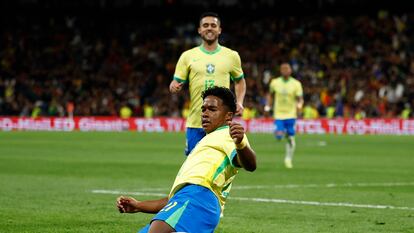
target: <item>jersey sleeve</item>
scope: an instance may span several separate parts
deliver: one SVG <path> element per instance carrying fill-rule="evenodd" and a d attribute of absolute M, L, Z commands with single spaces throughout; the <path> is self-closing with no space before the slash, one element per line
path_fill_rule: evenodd
<path fill-rule="evenodd" d="M 229 160 L 232 167 L 236 168 L 240 168 L 240 166 L 236 166 L 238 165 L 234 164 L 234 160 L 237 155 L 237 151 L 234 143 L 232 139 L 227 143 L 226 143 L 224 147 L 224 151 L 226 154 Z M 247 142 L 247 146 L 250 146 L 248 139 L 245 133 L 244 136 L 246 138 Z"/>
<path fill-rule="evenodd" d="M 244 74 L 241 65 L 241 59 L 239 55 L 235 50 L 232 54 L 232 61 L 233 65 L 232 69 L 230 73 L 232 81 L 236 81 L 236 82 L 244 78 Z"/>
<path fill-rule="evenodd" d="M 274 93 L 276 89 L 276 79 L 272 79 L 269 85 L 269 91 L 270 93 Z"/>
<path fill-rule="evenodd" d="M 174 80 L 181 83 L 186 82 L 188 82 L 189 67 L 188 64 L 188 57 L 186 52 L 184 52 L 180 57 L 176 65 L 174 76 Z"/>

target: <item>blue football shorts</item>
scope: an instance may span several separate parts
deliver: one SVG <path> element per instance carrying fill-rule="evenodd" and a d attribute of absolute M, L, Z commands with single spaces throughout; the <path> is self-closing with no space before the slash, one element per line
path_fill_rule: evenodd
<path fill-rule="evenodd" d="M 165 207 L 155 215 L 151 221 L 160 220 L 165 222 L 173 228 L 176 232 L 197 233 L 213 233 L 219 222 L 221 210 L 218 199 L 212 191 L 207 188 L 197 185 L 190 184 L 185 186 L 181 189 L 170 199 Z M 137 233 L 146 233 L 149 231 L 150 223 L 142 229 Z"/>
<path fill-rule="evenodd" d="M 283 135 L 278 135 L 277 132 L 283 132 L 283 133 L 288 135 L 289 136 L 294 136 L 295 134 L 295 127 L 296 119 L 294 118 L 290 119 L 278 120 L 276 119 L 274 122 L 274 123 L 276 127 L 275 132 L 275 136 L 280 139 L 282 136 Z"/>
<path fill-rule="evenodd" d="M 206 134 L 203 128 L 186 128 L 186 142 L 185 155 L 188 156 L 197 144 Z"/>

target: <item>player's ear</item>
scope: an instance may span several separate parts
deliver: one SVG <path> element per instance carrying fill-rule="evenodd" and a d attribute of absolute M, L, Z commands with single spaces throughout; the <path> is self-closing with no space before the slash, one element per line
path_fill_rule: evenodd
<path fill-rule="evenodd" d="M 225 119 L 227 123 L 228 124 L 229 124 L 233 121 L 232 120 L 234 113 L 229 111 L 229 112 L 226 113 Z"/>

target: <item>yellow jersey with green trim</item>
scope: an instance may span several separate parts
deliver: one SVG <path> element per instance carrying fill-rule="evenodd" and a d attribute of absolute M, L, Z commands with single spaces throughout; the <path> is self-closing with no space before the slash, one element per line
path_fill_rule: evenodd
<path fill-rule="evenodd" d="M 270 83 L 270 93 L 273 93 L 274 103 L 273 109 L 274 113 L 273 114 L 274 118 L 282 120 L 287 119 L 297 118 L 297 97 L 301 97 L 303 95 L 303 91 L 301 83 L 293 77 L 289 77 L 289 79 L 285 80 L 281 77 L 277 77 L 279 78 L 273 79 Z"/>
<path fill-rule="evenodd" d="M 233 162 L 233 160 L 237 154 L 235 144 L 229 133 L 229 126 L 223 126 L 208 134 L 200 141 L 189 155 L 181 167 L 178 173 L 169 195 L 170 198 L 179 190 L 187 184 L 196 184 L 210 189 L 217 197 L 223 210 L 226 199 L 230 191 L 232 182 L 235 176 L 238 173 L 238 169 Z M 246 135 L 243 136 L 247 139 Z"/>
<path fill-rule="evenodd" d="M 202 128 L 201 121 L 201 110 L 202 102 L 201 93 L 208 88 L 216 86 L 230 87 L 230 80 L 237 81 L 241 80 L 244 76 L 241 65 L 241 60 L 239 55 L 237 52 L 223 46 L 219 45 L 215 51 L 210 52 L 205 50 L 203 46 L 196 47 L 186 51 L 181 55 L 177 63 L 173 79 L 181 83 L 188 82 L 191 102 L 190 107 L 190 111 L 186 123 L 186 127 L 197 128 Z"/>

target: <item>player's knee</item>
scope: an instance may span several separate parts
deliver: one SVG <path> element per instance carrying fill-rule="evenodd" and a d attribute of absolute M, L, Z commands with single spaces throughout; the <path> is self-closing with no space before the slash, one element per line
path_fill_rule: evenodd
<path fill-rule="evenodd" d="M 281 131 L 276 131 L 274 135 L 275 135 L 275 137 L 279 142 L 283 137 L 283 132 Z"/>
<path fill-rule="evenodd" d="M 170 233 L 175 232 L 175 229 L 174 229 L 169 225 L 165 222 L 160 220 L 154 220 L 151 224 L 149 229 L 148 232 L 149 233 Z"/>
<path fill-rule="evenodd" d="M 295 146 L 295 140 L 294 136 L 288 136 L 287 141 L 288 139 L 288 143 L 292 146 Z"/>

